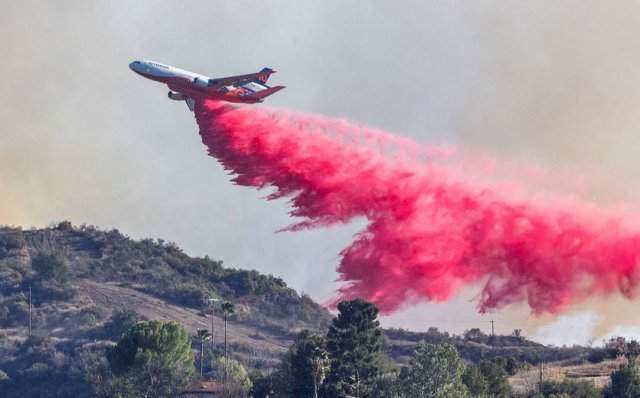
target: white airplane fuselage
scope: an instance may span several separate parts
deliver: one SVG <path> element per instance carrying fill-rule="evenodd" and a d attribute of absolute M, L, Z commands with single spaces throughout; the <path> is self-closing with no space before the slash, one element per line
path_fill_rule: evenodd
<path fill-rule="evenodd" d="M 134 61 L 129 64 L 130 69 L 145 78 L 166 84 L 170 90 L 168 97 L 174 100 L 186 100 L 191 110 L 193 105 L 189 100 L 210 99 L 238 103 L 255 103 L 262 102 L 264 98 L 284 88 L 283 86 L 270 87 L 265 84 L 270 74 L 276 72 L 267 68 L 260 72 L 253 74 L 217 79 L 153 61 Z M 231 84 L 224 84 L 227 80 Z"/>

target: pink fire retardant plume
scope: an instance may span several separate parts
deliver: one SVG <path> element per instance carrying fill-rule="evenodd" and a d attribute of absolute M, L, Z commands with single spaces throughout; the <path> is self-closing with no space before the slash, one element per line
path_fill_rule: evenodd
<path fill-rule="evenodd" d="M 302 221 L 286 229 L 291 230 L 327 226 L 364 217 L 368 225 L 342 253 L 338 271 L 344 284 L 335 300 L 361 297 L 375 302 L 383 313 L 391 313 L 405 304 L 421 300 L 443 302 L 468 285 L 481 286 L 477 307 L 481 312 L 494 310 L 509 304 L 526 301 L 534 314 L 557 312 L 594 294 L 604 295 L 619 292 L 632 297 L 639 282 L 640 250 L 640 229 L 628 223 L 621 214 L 570 200 L 532 200 L 496 185 L 475 182 L 447 165 L 452 154 L 445 148 L 426 148 L 392 135 L 328 118 L 252 107 L 236 108 L 216 102 L 200 102 L 195 109 L 202 139 L 209 151 L 233 176 L 233 183 L 257 188 L 274 187 L 269 199 L 290 198 L 292 208 L 291 215 Z"/>

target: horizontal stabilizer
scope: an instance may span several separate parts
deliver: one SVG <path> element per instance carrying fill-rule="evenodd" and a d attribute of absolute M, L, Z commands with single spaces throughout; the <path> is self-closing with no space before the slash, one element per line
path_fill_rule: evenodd
<path fill-rule="evenodd" d="M 257 99 L 261 99 L 271 95 L 285 88 L 285 86 L 274 86 L 261 91 L 256 92 L 252 94 L 251 93 L 251 97 Z"/>
<path fill-rule="evenodd" d="M 275 70 L 268 68 L 264 68 L 259 72 L 243 75 L 233 76 L 209 79 L 207 83 L 208 87 L 212 87 L 216 89 L 223 86 L 232 85 L 238 86 L 253 81 L 257 81 L 262 83 L 266 83 L 270 75 L 277 72 Z"/>

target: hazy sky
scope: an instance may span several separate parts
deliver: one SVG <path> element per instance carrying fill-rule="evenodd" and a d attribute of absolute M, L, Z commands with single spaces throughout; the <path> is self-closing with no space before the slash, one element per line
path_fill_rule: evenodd
<path fill-rule="evenodd" d="M 252 72 L 267 65 L 279 71 L 272 79 L 288 88 L 269 99 L 269 105 L 338 117 L 405 135 L 425 143 L 451 143 L 514 161 L 535 162 L 551 170 L 577 170 L 591 182 L 584 198 L 602 203 L 638 202 L 640 137 L 640 6 L 638 2 L 564 1 L 434 1 L 370 2 L 352 1 L 191 1 L 179 2 L 143 1 L 107 1 L 9 2 L 0 15 L 3 56 L 0 67 L 0 223 L 39 227 L 63 219 L 121 230 L 133 237 L 159 237 L 179 243 L 189 254 L 221 258 L 230 266 L 253 268 L 283 277 L 289 284 L 321 301 L 332 296 L 338 252 L 348 244 L 358 225 L 310 232 L 273 234 L 288 223 L 286 201 L 266 203 L 261 192 L 232 186 L 220 166 L 205 154 L 193 117 L 184 104 L 166 99 L 167 88 L 133 74 L 127 66 L 132 59 L 151 59 L 212 76 Z M 433 324 L 457 331 L 476 326 L 487 329 L 489 317 L 476 316 L 472 299 L 477 292 L 471 290 L 447 304 L 417 306 L 385 320 L 385 324 L 423 329 Z M 631 314 L 632 303 L 593 302 L 575 310 L 570 324 L 595 329 L 600 335 L 611 331 L 598 326 L 599 319 L 614 323 L 617 331 L 638 330 L 640 319 Z M 533 320 L 525 308 L 514 308 L 495 315 L 500 333 L 520 326 L 544 340 L 562 344 L 568 318 Z"/>

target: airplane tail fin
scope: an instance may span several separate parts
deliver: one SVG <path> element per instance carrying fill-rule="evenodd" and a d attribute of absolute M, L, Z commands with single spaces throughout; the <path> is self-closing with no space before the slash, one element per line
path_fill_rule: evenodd
<path fill-rule="evenodd" d="M 257 74 L 257 81 L 262 83 L 265 84 L 268 80 L 271 74 L 276 73 L 273 69 L 265 67 Z"/>
<path fill-rule="evenodd" d="M 256 92 L 251 95 L 252 98 L 260 100 L 277 92 L 285 88 L 285 86 L 273 86 L 275 87 L 270 87 L 264 90 Z"/>

